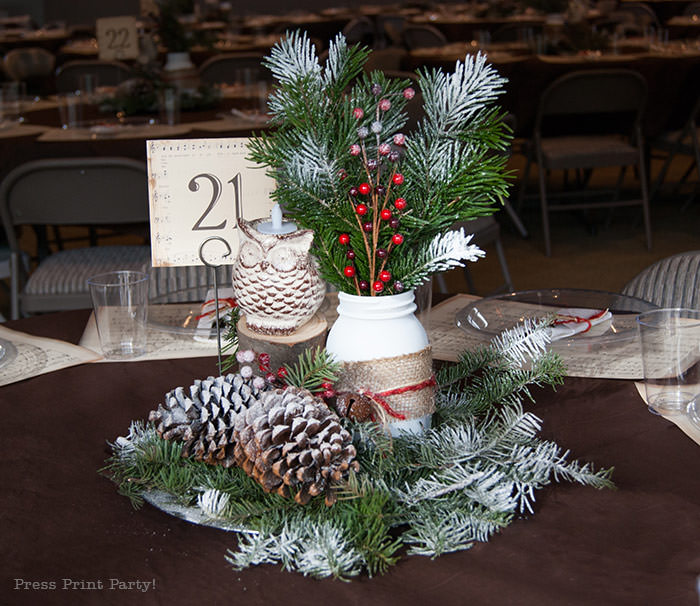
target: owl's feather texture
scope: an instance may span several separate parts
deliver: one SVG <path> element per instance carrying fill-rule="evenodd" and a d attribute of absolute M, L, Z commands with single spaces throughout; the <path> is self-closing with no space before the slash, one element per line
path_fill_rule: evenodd
<path fill-rule="evenodd" d="M 309 320 L 319 308 L 325 295 L 325 285 L 319 276 L 315 259 L 308 254 L 313 238 L 312 230 L 301 230 L 282 235 L 263 234 L 255 229 L 256 224 L 264 219 L 249 222 L 240 218 L 240 251 L 232 271 L 234 296 L 245 316 L 248 327 L 255 332 L 271 335 L 288 335 Z"/>

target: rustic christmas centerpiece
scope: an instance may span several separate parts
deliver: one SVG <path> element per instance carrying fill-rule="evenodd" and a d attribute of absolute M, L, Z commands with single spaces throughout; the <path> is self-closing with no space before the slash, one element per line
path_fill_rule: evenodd
<path fill-rule="evenodd" d="M 366 51 L 347 48 L 341 36 L 334 41 L 323 69 L 305 36 L 291 35 L 274 48 L 269 63 L 280 84 L 271 101 L 279 131 L 254 143 L 253 155 L 268 165 L 278 180 L 277 196 L 300 227 L 314 230 L 314 248 L 322 277 L 340 287 L 340 320 L 329 336 L 329 349 L 308 349 L 294 362 L 274 372 L 268 353 L 243 348 L 234 353 L 239 372 L 197 381 L 170 391 L 151 410 L 147 423 L 133 422 L 127 436 L 118 438 L 104 470 L 137 507 L 146 500 L 176 516 L 236 532 L 237 544 L 225 558 L 237 569 L 269 562 L 311 576 L 344 578 L 385 573 L 398 559 L 402 547 L 411 555 L 436 556 L 484 541 L 522 514 L 532 513 L 535 491 L 559 479 L 600 487 L 610 486 L 609 473 L 569 460 L 559 446 L 536 437 L 542 421 L 522 407 L 531 397 L 529 386 L 556 386 L 565 373 L 559 358 L 547 348 L 552 319 L 522 323 L 476 351 L 463 351 L 457 364 L 443 366 L 433 375 L 427 340 L 413 313 L 411 290 L 432 274 L 478 255 L 465 233 L 448 231 L 454 221 L 489 212 L 505 189 L 501 160 L 492 154 L 504 141 L 497 111 L 488 108 L 502 81 L 480 57 L 458 65 L 454 74 L 424 73 L 419 80 L 427 115 L 410 138 L 400 132 L 405 120 L 402 108 L 415 91 L 405 82 L 392 82 L 379 73 L 359 76 Z M 386 422 L 409 424 L 387 433 Z"/>
<path fill-rule="evenodd" d="M 428 337 L 414 315 L 414 289 L 429 280 L 432 274 L 475 260 L 483 254 L 463 231 L 451 231 L 452 224 L 494 212 L 507 190 L 504 150 L 509 140 L 500 111 L 494 104 L 505 82 L 481 55 L 456 64 L 454 73 L 419 71 L 416 81 L 389 78 L 379 72 L 362 72 L 369 50 L 348 46 L 341 35 L 333 41 L 324 67 L 306 35 L 291 34 L 273 48 L 267 63 L 278 83 L 269 101 L 275 129 L 250 142 L 251 158 L 266 167 L 278 185 L 273 195 L 295 223 L 314 232 L 313 252 L 322 278 L 339 289 L 338 321 L 331 327 L 326 347 L 343 365 L 338 390 L 366 396 L 383 409 L 393 431 L 419 431 L 428 425 L 433 411 L 435 385 Z M 408 130 L 408 104 L 417 104 L 423 117 Z"/>

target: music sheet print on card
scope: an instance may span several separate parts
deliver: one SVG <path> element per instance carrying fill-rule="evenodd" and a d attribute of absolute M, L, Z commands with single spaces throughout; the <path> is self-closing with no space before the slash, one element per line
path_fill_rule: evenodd
<path fill-rule="evenodd" d="M 231 254 L 225 257 L 226 245 L 214 240 L 205 248 L 206 261 L 212 264 L 233 264 L 237 256 L 239 238 L 237 221 L 241 217 L 250 220 L 268 216 L 274 204 L 270 197 L 275 185 L 274 180 L 267 176 L 264 168 L 246 159 L 248 138 L 218 138 L 212 139 L 148 140 L 147 146 L 152 263 L 154 267 L 203 265 L 199 252 L 202 243 L 213 236 L 223 238 L 231 248 Z"/>

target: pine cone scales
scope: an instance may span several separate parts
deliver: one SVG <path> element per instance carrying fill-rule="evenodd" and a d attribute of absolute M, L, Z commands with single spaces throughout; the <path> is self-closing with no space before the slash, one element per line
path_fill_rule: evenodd
<path fill-rule="evenodd" d="M 236 413 L 245 410 L 259 398 L 261 392 L 253 386 L 252 379 L 245 379 L 238 374 L 230 374 L 219 377 L 209 377 L 204 380 L 197 380 L 189 387 L 189 395 L 181 386 L 165 394 L 165 402 L 149 414 L 149 421 L 153 422 L 159 435 L 168 440 L 179 440 L 183 442 L 183 456 L 193 455 L 196 459 L 211 464 L 220 464 L 228 468 L 235 463 L 233 456 L 233 423 Z"/>
<path fill-rule="evenodd" d="M 327 505 L 332 504 L 336 499 L 332 485 L 347 479 L 350 468 L 358 472 L 359 466 L 355 458 L 356 452 L 349 433 L 340 425 L 338 417 L 307 391 L 291 387 L 284 390 L 279 389 L 264 393 L 258 402 L 235 416 L 233 436 L 236 443 L 233 450 L 234 459 L 244 471 L 259 482 L 266 492 L 275 492 L 287 498 L 295 490 L 295 500 L 301 504 L 307 504 L 311 498 L 325 492 Z"/>

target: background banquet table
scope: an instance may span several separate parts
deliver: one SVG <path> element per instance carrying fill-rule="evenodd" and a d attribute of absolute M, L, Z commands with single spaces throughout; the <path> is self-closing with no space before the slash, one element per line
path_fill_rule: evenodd
<path fill-rule="evenodd" d="M 81 365 L 0 388 L 3 422 L 0 551 L 0 603 L 5 604 L 339 604 L 552 604 L 697 605 L 696 578 L 700 571 L 700 459 L 697 446 L 673 425 L 648 413 L 630 381 L 568 379 L 556 392 L 536 390 L 529 408 L 544 420 L 542 435 L 571 450 L 572 456 L 600 467 L 615 467 L 616 490 L 600 490 L 569 484 L 554 485 L 538 493 L 535 515 L 519 519 L 486 544 L 437 558 L 406 557 L 384 576 L 343 582 L 310 579 L 267 565 L 236 572 L 223 560 L 227 549 L 235 547 L 235 538 L 226 532 L 192 525 L 147 506 L 137 512 L 98 471 L 108 453 L 107 442 L 126 433 L 131 419 L 144 419 L 169 389 L 215 373 L 215 358 Z M 8 322 L 7 327 L 77 343 L 89 314 L 84 310 Z M 110 580 L 156 582 L 148 591 L 109 589 Z M 58 583 L 55 590 L 14 590 L 18 580 Z M 105 589 L 62 589 L 64 580 L 102 582 Z"/>

